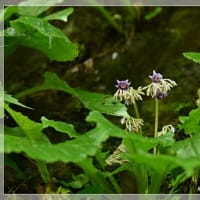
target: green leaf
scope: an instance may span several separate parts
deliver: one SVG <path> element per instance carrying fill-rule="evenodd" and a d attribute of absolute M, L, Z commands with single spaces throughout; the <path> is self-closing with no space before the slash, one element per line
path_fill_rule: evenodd
<path fill-rule="evenodd" d="M 200 87 L 197 91 L 197 94 L 200 99 Z"/>
<path fill-rule="evenodd" d="M 74 176 L 76 175 L 72 175 L 73 181 L 69 183 L 67 183 L 67 186 L 69 186 L 75 189 L 79 189 L 83 187 L 84 185 L 88 183 L 89 179 L 90 178 L 86 175 L 84 174 L 77 174 L 79 175 Z"/>
<path fill-rule="evenodd" d="M 183 53 L 184 57 L 185 57 L 195 62 L 200 64 L 200 53 L 192 52 L 185 52 L 187 53 Z"/>
<path fill-rule="evenodd" d="M 43 12 L 49 9 L 51 7 L 49 6 L 23 6 L 21 5 L 17 7 L 19 15 L 33 16 L 37 16 L 41 14 Z"/>
<path fill-rule="evenodd" d="M 161 146 L 164 147 L 168 147 L 173 145 L 175 141 L 174 137 L 174 133 L 170 131 L 167 132 L 167 133 L 159 137 Z"/>
<path fill-rule="evenodd" d="M 38 140 L 34 140 L 29 136 L 34 134 L 40 135 L 43 125 L 35 122 L 31 121 L 20 113 L 7 109 L 12 116 L 19 125 L 22 130 L 24 131 L 27 138 L 19 136 L 12 134 L 5 134 L 5 144 L 4 148 L 6 153 L 16 152 L 17 153 L 24 152 L 31 158 L 36 160 L 40 160 L 45 162 L 50 163 L 58 161 L 69 162 L 74 162 L 76 163 L 84 160 L 87 156 L 91 156 L 95 155 L 100 148 L 102 143 L 107 140 L 109 136 L 122 137 L 130 137 L 130 135 L 126 132 L 115 126 L 101 115 L 98 111 L 92 111 L 87 119 L 88 122 L 94 122 L 97 124 L 95 128 L 86 133 L 81 135 L 75 139 L 57 144 L 51 144 L 42 139 Z"/>
<path fill-rule="evenodd" d="M 21 169 L 19 169 L 19 168 L 16 163 L 16 162 L 11 159 L 6 155 L 4 157 L 4 165 L 10 167 L 14 169 L 16 174 L 16 177 L 19 179 L 25 180 L 26 179 L 25 175 Z"/>
<path fill-rule="evenodd" d="M 39 6 L 37 5 L 44 6 L 53 6 L 59 3 L 61 3 L 64 1 L 62 0 L 25 0 L 27 1 L 23 1 L 18 4 L 18 6 Z"/>
<path fill-rule="evenodd" d="M 48 20 L 60 20 L 66 22 L 67 22 L 68 18 L 68 16 L 72 14 L 74 10 L 73 8 L 67 8 L 63 10 L 62 10 L 47 16 L 43 19 Z"/>
<path fill-rule="evenodd" d="M 31 120 L 26 116 L 25 116 L 19 112 L 17 112 L 12 109 L 5 103 L 4 108 L 5 106 L 5 109 L 12 117 L 15 121 L 26 136 L 31 139 L 38 140 L 45 139 L 46 142 L 46 138 L 43 134 L 42 131 L 43 128 L 42 124 L 37 123 Z"/>
<path fill-rule="evenodd" d="M 17 7 L 15 6 L 9 6 L 5 8 L 0 10 L 0 22 L 4 20 L 5 21 L 11 17 L 11 16 L 17 12 Z"/>
<path fill-rule="evenodd" d="M 52 127 L 57 131 L 68 134 L 71 138 L 75 138 L 76 137 L 80 135 L 75 131 L 75 130 L 73 125 L 65 123 L 65 122 L 56 121 L 52 120 L 48 120 L 46 117 L 42 117 L 41 119 L 43 126 L 43 128 L 50 127 Z"/>
<path fill-rule="evenodd" d="M 129 153 L 123 154 L 123 158 L 127 159 L 134 163 L 142 164 L 145 166 L 146 170 L 148 170 L 151 177 L 151 184 L 149 188 L 149 193 L 159 193 L 162 183 L 167 174 L 171 172 L 171 170 L 172 170 L 178 167 L 182 167 L 185 171 L 187 174 L 187 176 L 191 176 L 193 171 L 196 167 L 200 167 L 200 161 L 199 157 L 193 158 L 182 158 L 159 154 L 161 155 L 155 155 L 147 153 L 133 154 L 135 153 L 130 152 Z"/>
<path fill-rule="evenodd" d="M 12 95 L 8 94 L 6 93 L 8 92 L 4 92 L 4 101 L 8 103 L 14 104 L 25 108 L 31 109 L 33 108 L 31 108 L 27 106 L 26 106 L 18 101 L 18 99 L 14 98 Z"/>
<path fill-rule="evenodd" d="M 189 114 L 189 116 L 179 118 L 182 123 L 181 128 L 183 128 L 186 134 L 192 134 L 197 133 L 195 134 L 200 134 L 200 107 L 199 107 L 196 109 L 192 110 Z"/>
<path fill-rule="evenodd" d="M 26 136 L 23 132 L 19 127 L 13 127 L 13 128 L 5 126 L 4 129 L 4 133 L 7 134 L 15 136 L 24 137 Z"/>
<path fill-rule="evenodd" d="M 94 155 L 96 151 L 100 148 L 102 142 L 106 140 L 108 136 L 103 133 L 99 139 L 97 134 L 92 134 L 92 136 L 90 133 L 83 135 L 73 140 L 57 144 L 49 144 L 45 142 L 41 141 L 37 141 L 26 138 L 18 137 L 9 135 L 5 135 L 5 144 L 4 148 L 6 153 L 17 152 L 15 153 L 25 152 L 30 158 L 43 161 L 48 163 L 57 162 L 55 161 L 72 162 L 76 163 L 84 160 L 87 156 L 91 156 Z"/>
<path fill-rule="evenodd" d="M 127 109 L 124 105 L 120 103 L 115 101 L 112 96 L 102 94 L 98 93 L 90 92 L 78 89 L 74 89 L 74 90 L 76 93 L 76 95 L 75 96 L 79 98 L 79 100 L 83 103 L 85 107 L 91 110 L 96 110 L 102 113 L 105 113 L 110 115 L 119 116 L 128 116 Z"/>
<path fill-rule="evenodd" d="M 193 135 L 192 138 L 184 139 L 186 140 L 179 141 L 174 144 L 174 149 L 176 153 L 177 156 L 181 158 L 190 158 L 195 157 L 193 158 L 199 157 L 200 159 L 200 147 L 199 149 L 200 143 L 200 136 L 198 135 Z"/>
<path fill-rule="evenodd" d="M 145 20 L 150 20 L 154 18 L 162 12 L 162 7 L 157 7 L 155 8 L 149 12 L 145 15 Z"/>
<path fill-rule="evenodd" d="M 18 41 L 16 41 L 16 37 L 10 36 L 5 37 L 5 43 L 9 48 L 9 43 L 15 43 L 15 46 L 20 45 L 30 47 L 39 50 L 46 55 L 52 60 L 61 61 L 67 61 L 72 60 L 78 55 L 78 51 L 77 46 L 72 43 L 62 31 L 48 23 L 47 21 L 40 19 L 36 17 L 28 16 L 22 16 L 15 20 L 10 22 L 11 23 L 11 27 L 15 29 L 17 33 L 18 32 L 21 33 L 21 37 L 18 37 Z M 5 51 L 6 50 L 7 46 L 5 46 Z"/>
<path fill-rule="evenodd" d="M 78 89 L 72 88 L 63 80 L 62 80 L 55 74 L 50 72 L 46 72 L 44 76 L 45 78 L 44 83 L 40 85 L 22 92 L 15 96 L 19 98 L 39 91 L 52 89 L 56 90 L 60 90 L 66 92 L 75 96 L 84 104 L 84 106 L 90 110 L 96 110 L 102 113 L 104 113 L 116 116 L 126 116 L 128 115 L 126 106 L 118 102 L 114 101 L 113 97 L 112 96 L 98 93 L 90 92 Z"/>

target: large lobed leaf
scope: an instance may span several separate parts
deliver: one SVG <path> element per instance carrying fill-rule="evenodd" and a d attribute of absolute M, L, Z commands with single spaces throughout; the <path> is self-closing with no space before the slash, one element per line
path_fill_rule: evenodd
<path fill-rule="evenodd" d="M 35 122 L 31 120 L 26 116 L 19 112 L 17 112 L 12 109 L 5 103 L 4 106 L 5 110 L 9 113 L 18 125 L 22 131 L 29 139 L 34 140 L 38 140 L 45 139 L 45 138 L 42 132 L 43 127 L 42 124 Z"/>
<path fill-rule="evenodd" d="M 4 101 L 8 103 L 14 104 L 25 108 L 31 109 L 33 108 L 31 108 L 27 106 L 26 106 L 18 101 L 18 99 L 17 99 L 11 95 L 6 92 L 4 92 Z"/>
<path fill-rule="evenodd" d="M 49 127 L 53 127 L 56 130 L 60 132 L 68 134 L 71 138 L 74 138 L 80 135 L 75 131 L 75 130 L 73 125 L 65 123 L 65 122 L 50 120 L 49 121 L 46 117 L 42 117 L 41 119 L 43 126 L 43 128 Z"/>
<path fill-rule="evenodd" d="M 50 89 L 63 91 L 67 93 L 71 94 L 77 97 L 84 105 L 84 106 L 90 110 L 96 110 L 102 113 L 104 113 L 116 116 L 126 116 L 128 115 L 126 106 L 118 102 L 114 101 L 113 97 L 112 96 L 98 93 L 90 92 L 83 90 L 70 87 L 65 81 L 60 79 L 56 74 L 50 72 L 46 72 L 44 76 L 45 78 L 44 82 L 40 85 L 22 92 L 17 95 L 15 95 L 19 98 L 23 96 L 31 94 L 31 93 L 40 91 L 44 90 L 48 90 Z"/>
<path fill-rule="evenodd" d="M 189 116 L 183 116 L 179 117 L 180 122 L 182 123 L 180 127 L 183 128 L 186 134 L 199 134 L 200 136 L 200 107 L 197 108 L 193 110 L 189 113 Z"/>
<path fill-rule="evenodd" d="M 23 137 L 19 134 L 11 134 L 9 131 L 9 135 L 6 131 L 9 129 L 5 129 L 5 153 L 17 152 L 15 153 L 25 152 L 30 158 L 43 161 L 49 163 L 58 161 L 69 162 L 79 162 L 83 160 L 88 156 L 93 156 L 101 148 L 101 144 L 109 138 L 110 136 L 122 138 L 127 138 L 131 139 L 135 143 L 137 147 L 142 149 L 151 148 L 156 144 L 154 142 L 153 145 L 151 139 L 145 138 L 141 136 L 135 135 L 122 130 L 103 117 L 99 112 L 95 111 L 91 111 L 87 119 L 88 122 L 94 122 L 98 125 L 89 132 L 83 134 L 76 138 L 69 141 L 64 142 L 57 144 L 51 144 L 43 139 L 37 140 L 31 137 Z M 35 129 L 33 123 L 33 121 L 29 123 L 25 117 L 23 118 L 20 113 L 15 113 L 14 119 L 17 119 L 19 125 L 23 122 L 19 122 L 19 118 L 25 121 L 22 129 L 30 134 L 29 129 L 32 128 L 32 131 L 39 131 L 41 134 L 41 129 L 47 125 L 45 120 L 45 126 L 41 126 L 43 125 L 35 122 Z M 30 133 L 33 134 L 33 132 Z"/>
<path fill-rule="evenodd" d="M 48 23 L 47 21 L 36 17 L 30 16 L 22 16 L 17 19 L 10 22 L 11 28 L 15 31 L 12 31 L 12 35 L 7 31 L 5 31 L 5 52 L 9 53 L 9 49 L 15 48 L 20 45 L 30 47 L 39 50 L 49 57 L 51 60 L 62 61 L 66 61 L 73 60 L 78 54 L 78 50 L 76 45 L 72 43 L 62 31 Z"/>
<path fill-rule="evenodd" d="M 102 120 L 97 122 L 98 117 L 104 118 L 103 117 L 100 113 L 95 112 L 91 118 L 89 119 L 98 123 L 97 127 L 75 139 L 61 143 L 57 144 L 52 144 L 48 143 L 43 140 L 35 140 L 35 139 L 17 136 L 18 135 L 5 134 L 5 145 L 4 149 L 5 153 L 17 152 L 15 153 L 25 152 L 30 158 L 43 161 L 49 163 L 58 161 L 69 162 L 79 162 L 83 160 L 88 156 L 95 155 L 96 151 L 100 148 L 102 143 L 109 137 L 110 129 L 107 125 L 102 123 Z M 31 127 L 25 123 L 24 126 L 28 126 L 27 128 Z"/>
<path fill-rule="evenodd" d="M 183 158 L 198 158 L 200 159 L 200 147 L 199 149 L 200 143 L 200 133 L 199 135 L 195 134 L 197 135 L 193 135 L 192 138 L 190 138 L 180 141 L 176 142 L 174 146 L 174 149 L 178 157 Z M 198 161 L 200 162 L 200 160 Z"/>

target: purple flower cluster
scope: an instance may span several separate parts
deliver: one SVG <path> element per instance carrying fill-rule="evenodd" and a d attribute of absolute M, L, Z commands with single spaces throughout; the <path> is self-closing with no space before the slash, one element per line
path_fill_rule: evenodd
<path fill-rule="evenodd" d="M 117 85 L 115 85 L 118 89 L 123 90 L 128 90 L 131 83 L 132 82 L 129 82 L 128 78 L 127 80 L 123 80 L 121 81 L 117 80 Z"/>
<path fill-rule="evenodd" d="M 158 83 L 162 80 L 163 76 L 162 74 L 158 73 L 157 74 L 155 70 L 153 70 L 153 75 L 151 76 L 149 76 L 153 83 Z"/>
<path fill-rule="evenodd" d="M 162 81 L 163 77 L 163 75 L 159 73 L 157 73 L 154 69 L 153 71 L 153 75 L 151 76 L 149 76 L 152 81 L 152 83 L 157 84 L 158 84 Z M 168 94 L 167 93 L 166 91 L 162 91 L 158 89 L 156 92 L 156 98 L 161 100 L 166 98 Z"/>
<path fill-rule="evenodd" d="M 157 99 L 160 99 L 161 100 L 166 98 L 168 94 L 166 93 L 168 92 L 157 91 L 156 95 Z"/>

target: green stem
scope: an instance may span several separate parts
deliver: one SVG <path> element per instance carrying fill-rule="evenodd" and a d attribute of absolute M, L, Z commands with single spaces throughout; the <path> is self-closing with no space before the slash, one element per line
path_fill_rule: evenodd
<path fill-rule="evenodd" d="M 133 104 L 136 116 L 136 118 L 140 118 L 139 112 L 138 109 L 136 102 L 134 103 Z"/>
<path fill-rule="evenodd" d="M 41 161 L 37 160 L 36 162 L 38 167 L 38 169 L 42 178 L 45 183 L 51 182 L 49 181 L 51 180 L 50 176 L 46 163 L 45 163 Z"/>
<path fill-rule="evenodd" d="M 158 112 L 159 102 L 157 98 L 155 98 L 155 122 L 154 133 L 154 137 L 155 139 L 158 135 Z M 153 153 L 156 154 L 157 150 L 157 149 L 158 148 L 154 147 Z"/>
<path fill-rule="evenodd" d="M 136 103 L 137 102 L 133 103 L 133 105 L 136 117 L 137 118 L 139 119 L 140 117 L 139 110 L 138 112 L 138 107 Z M 140 127 L 139 132 L 142 136 L 142 129 Z"/>
<path fill-rule="evenodd" d="M 99 11 L 109 22 L 119 33 L 123 34 L 123 31 L 118 24 L 113 18 L 109 11 L 108 11 L 102 6 L 97 6 L 96 9 L 99 10 Z"/>
<path fill-rule="evenodd" d="M 121 194 L 119 193 L 121 193 L 121 189 L 119 185 L 115 179 L 111 174 L 108 178 L 111 183 L 115 189 L 117 193 Z M 97 153 L 95 157 L 102 169 L 103 171 L 104 169 L 104 167 L 102 162 L 101 161 L 100 157 L 99 157 Z"/>
<path fill-rule="evenodd" d="M 16 98 L 21 98 L 25 96 L 29 95 L 33 93 L 39 92 L 44 90 L 46 89 L 42 86 L 37 86 L 30 88 L 22 91 L 16 94 L 15 95 Z"/>
<path fill-rule="evenodd" d="M 109 179 L 113 186 L 119 195 L 121 193 L 121 189 L 114 177 L 112 175 L 108 177 L 110 178 Z"/>
<path fill-rule="evenodd" d="M 100 173 L 96 167 L 92 164 L 92 160 L 88 158 L 86 158 L 86 159 L 77 163 L 83 170 L 85 173 L 86 174 L 87 174 L 91 181 L 94 185 L 98 185 L 99 188 L 105 193 L 111 193 L 113 192 L 110 185 L 106 180 Z"/>
<path fill-rule="evenodd" d="M 195 168 L 192 176 L 192 181 L 191 179 L 192 183 L 190 188 L 190 192 L 192 193 L 195 193 L 195 189 L 197 188 L 199 173 L 199 168 Z"/>
<path fill-rule="evenodd" d="M 144 164 L 140 163 L 133 163 L 133 165 L 129 167 L 132 172 L 134 177 L 135 177 L 137 188 L 137 193 L 140 194 L 147 194 L 149 189 L 148 188 L 148 175 L 147 170 Z M 132 152 L 134 154 L 138 154 L 138 150 L 135 146 L 134 142 L 131 140 L 127 139 L 123 139 L 123 142 L 128 149 L 128 151 Z"/>

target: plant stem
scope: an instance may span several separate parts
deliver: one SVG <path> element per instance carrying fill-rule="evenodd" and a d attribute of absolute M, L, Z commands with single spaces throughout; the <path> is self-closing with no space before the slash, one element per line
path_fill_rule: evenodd
<path fill-rule="evenodd" d="M 99 10 L 99 11 L 108 21 L 113 27 L 114 28 L 120 33 L 123 34 L 123 31 L 116 21 L 114 19 L 108 10 L 106 10 L 103 6 L 99 6 L 95 8 L 98 10 Z"/>
<path fill-rule="evenodd" d="M 137 118 L 141 118 L 140 117 L 138 109 L 136 102 L 134 103 L 133 104 L 135 112 Z"/>
<path fill-rule="evenodd" d="M 133 105 L 136 117 L 137 118 L 139 119 L 140 117 L 139 110 L 138 112 L 138 107 L 136 103 L 137 102 L 133 103 Z M 139 132 L 142 136 L 142 129 L 140 127 Z"/>
<path fill-rule="evenodd" d="M 119 185 L 115 179 L 111 174 L 110 176 L 108 176 L 109 181 L 110 181 L 114 188 L 115 188 L 116 192 L 120 194 L 121 193 L 121 189 Z M 102 169 L 103 171 L 104 169 L 104 167 L 102 163 L 100 158 L 99 157 L 97 153 L 95 157 Z"/>
<path fill-rule="evenodd" d="M 155 122 L 154 133 L 154 137 L 155 139 L 158 135 L 158 112 L 159 102 L 157 98 L 155 98 Z M 157 150 L 157 149 L 158 148 L 154 147 L 153 153 L 156 154 Z"/>
<path fill-rule="evenodd" d="M 197 188 L 198 182 L 199 172 L 199 168 L 195 168 L 193 173 L 191 182 L 192 182 L 190 189 L 191 193 L 194 193 L 195 192 L 195 188 Z"/>
<path fill-rule="evenodd" d="M 41 161 L 37 160 L 36 162 L 38 167 L 38 169 L 42 178 L 45 183 L 51 182 L 49 181 L 51 180 L 50 176 L 46 163 L 45 163 Z"/>
<path fill-rule="evenodd" d="M 113 186 L 119 195 L 121 193 L 121 189 L 114 177 L 112 175 L 108 177 L 110 178 L 109 179 Z"/>
<path fill-rule="evenodd" d="M 100 173 L 97 168 L 93 165 L 92 160 L 90 158 L 86 158 L 86 159 L 77 163 L 88 176 L 93 184 L 98 186 L 100 189 L 101 190 L 105 193 L 112 193 L 111 186 L 107 181 Z"/>

